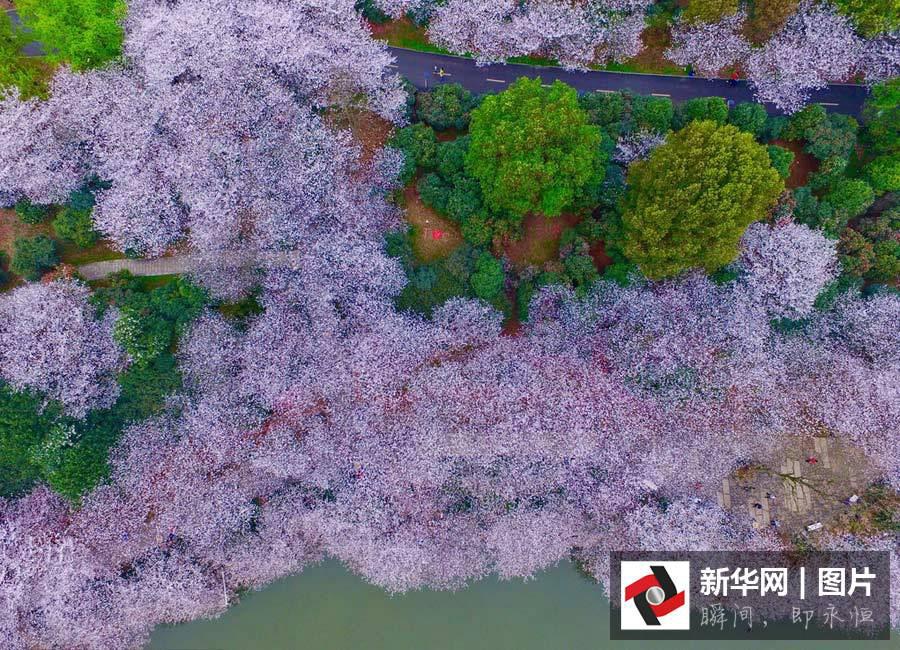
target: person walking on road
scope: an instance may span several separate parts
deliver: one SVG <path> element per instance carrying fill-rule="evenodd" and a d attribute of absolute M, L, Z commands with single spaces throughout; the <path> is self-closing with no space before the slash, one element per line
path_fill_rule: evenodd
<path fill-rule="evenodd" d="M 729 82 L 730 86 L 734 87 L 738 85 L 739 76 L 738 75 L 737 71 L 733 71 L 730 78 Z"/>

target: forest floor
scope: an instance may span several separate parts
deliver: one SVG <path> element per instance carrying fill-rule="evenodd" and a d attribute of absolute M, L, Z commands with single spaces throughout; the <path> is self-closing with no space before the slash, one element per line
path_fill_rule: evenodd
<path fill-rule="evenodd" d="M 790 168 L 790 176 L 786 179 L 785 184 L 788 189 L 794 189 L 806 185 L 810 174 L 818 170 L 820 165 L 819 161 L 813 156 L 807 153 L 803 149 L 803 143 L 799 141 L 776 140 L 771 143 L 789 150 L 794 153 L 795 157 Z"/>
<path fill-rule="evenodd" d="M 353 108 L 343 110 L 333 111 L 327 114 L 326 122 L 335 128 L 349 130 L 355 141 L 361 146 L 361 154 L 359 160 L 362 166 L 368 166 L 379 149 L 383 147 L 391 136 L 394 127 L 389 121 L 370 111 Z"/>
<path fill-rule="evenodd" d="M 403 194 L 403 205 L 407 221 L 413 228 L 413 248 L 418 259 L 426 263 L 447 257 L 464 242 L 458 226 L 453 222 L 439 214 L 433 209 L 425 205 L 420 198 L 416 189 L 416 183 L 412 182 L 405 190 Z"/>
<path fill-rule="evenodd" d="M 530 214 L 525 217 L 522 224 L 522 237 L 518 240 L 505 240 L 495 252 L 499 255 L 505 256 L 517 269 L 521 270 L 528 266 L 540 267 L 550 261 L 558 260 L 560 239 L 565 229 L 577 225 L 584 217 L 571 213 L 565 213 L 558 217 L 550 218 L 537 214 Z"/>

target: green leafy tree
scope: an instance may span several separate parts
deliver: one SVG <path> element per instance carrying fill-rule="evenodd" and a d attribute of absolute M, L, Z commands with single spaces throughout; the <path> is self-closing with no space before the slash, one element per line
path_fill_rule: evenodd
<path fill-rule="evenodd" d="M 431 173 L 422 177 L 417 184 L 417 190 L 422 201 L 427 205 L 442 213 L 446 213 L 451 186 L 446 182 L 436 173 Z"/>
<path fill-rule="evenodd" d="M 40 396 L 27 392 L 14 391 L 4 384 L 0 384 L 0 445 L 0 496 L 15 496 L 27 490 L 40 476 L 40 467 L 35 464 L 32 450 L 41 444 L 47 431 L 51 429 L 55 414 L 55 409 L 46 409 Z"/>
<path fill-rule="evenodd" d="M 504 281 L 504 274 L 501 262 L 485 251 L 476 261 L 474 272 L 471 277 L 471 285 L 476 296 L 488 302 L 494 301 L 503 289 Z"/>
<path fill-rule="evenodd" d="M 125 0 L 17 0 L 16 5 L 23 22 L 33 33 L 33 37 L 44 45 L 50 60 L 69 63 L 76 71 L 98 67 L 120 56 L 124 33 L 121 25 L 127 11 Z"/>
<path fill-rule="evenodd" d="M 806 138 L 806 133 L 813 129 L 820 127 L 828 119 L 828 115 L 824 107 L 819 104 L 810 104 L 800 111 L 793 114 L 788 120 L 787 124 L 782 130 L 781 137 L 790 140 L 799 140 Z"/>
<path fill-rule="evenodd" d="M 491 243 L 494 236 L 494 222 L 482 213 L 476 213 L 469 216 L 462 224 L 461 233 L 465 241 L 473 246 L 480 247 L 484 247 Z"/>
<path fill-rule="evenodd" d="M 684 11 L 683 16 L 684 20 L 691 23 L 713 23 L 718 21 L 737 12 L 739 5 L 738 0 L 690 0 L 687 7 Z"/>
<path fill-rule="evenodd" d="M 677 114 L 679 119 L 680 127 L 690 122 L 700 120 L 711 120 L 721 125 L 726 123 L 729 113 L 728 107 L 724 99 L 720 97 L 701 97 L 691 99 L 683 103 L 679 108 Z"/>
<path fill-rule="evenodd" d="M 626 112 L 626 101 L 622 93 L 616 92 L 607 93 L 595 92 L 589 92 L 579 96 L 579 103 L 587 113 L 589 123 L 603 127 L 608 131 L 617 135 Z"/>
<path fill-rule="evenodd" d="M 375 24 L 382 24 L 389 21 L 390 17 L 379 8 L 373 0 L 356 0 L 355 5 L 355 9 L 367 20 Z"/>
<path fill-rule="evenodd" d="M 631 117 L 635 127 L 639 129 L 652 130 L 661 133 L 668 131 L 671 127 L 675 112 L 674 106 L 670 98 L 647 96 L 636 96 L 632 98 Z"/>
<path fill-rule="evenodd" d="M 900 26 L 900 4 L 895 0 L 834 0 L 839 11 L 852 18 L 861 32 L 867 36 L 871 36 L 882 33 L 896 31 Z"/>
<path fill-rule="evenodd" d="M 405 163 L 400 175 L 400 181 L 404 184 L 410 183 L 416 173 L 417 167 L 426 170 L 431 170 L 435 169 L 438 144 L 434 130 L 425 124 L 419 123 L 398 130 L 391 139 L 388 144 L 402 151 L 405 156 Z"/>
<path fill-rule="evenodd" d="M 869 278 L 877 282 L 896 282 L 900 276 L 900 241 L 892 239 L 876 242 L 874 245 L 875 258 L 872 269 L 868 275 Z"/>
<path fill-rule="evenodd" d="M 834 189 L 826 195 L 823 200 L 828 202 L 834 210 L 837 219 L 843 227 L 849 220 L 861 214 L 871 206 L 875 198 L 874 192 L 871 186 L 861 179 L 843 179 L 835 184 Z"/>
<path fill-rule="evenodd" d="M 94 245 L 99 239 L 99 235 L 93 228 L 93 223 L 90 210 L 80 210 L 69 207 L 59 213 L 53 222 L 53 228 L 58 237 L 72 242 L 82 248 L 88 248 Z"/>
<path fill-rule="evenodd" d="M 809 187 L 803 187 L 793 190 L 794 208 L 794 217 L 796 221 L 812 228 L 823 230 L 836 237 L 840 231 L 834 223 L 834 210 L 830 203 L 820 200 L 814 195 Z"/>
<path fill-rule="evenodd" d="M 449 217 L 460 224 L 482 209 L 482 199 L 480 187 L 477 180 L 467 177 L 458 177 L 449 193 L 447 199 L 446 212 Z"/>
<path fill-rule="evenodd" d="M 895 153 L 900 150 L 900 77 L 896 77 L 888 81 L 874 86 L 864 106 L 863 113 L 863 118 L 866 128 L 865 136 L 867 143 L 875 154 L 886 153 Z"/>
<path fill-rule="evenodd" d="M 764 106 L 760 104 L 752 102 L 741 102 L 735 106 L 730 112 L 728 118 L 728 122 L 740 129 L 753 135 L 758 138 L 762 135 L 766 127 L 767 113 Z"/>
<path fill-rule="evenodd" d="M 618 244 L 628 259 L 638 265 L 647 278 L 658 279 L 676 275 L 686 269 L 698 267 L 711 272 L 733 261 L 737 257 L 739 240 L 748 225 L 764 217 L 783 190 L 785 184 L 771 164 L 766 147 L 756 143 L 752 136 L 729 125 L 721 126 L 709 121 L 694 122 L 669 137 L 668 141 L 653 152 L 648 160 L 635 163 L 630 168 Z"/>
<path fill-rule="evenodd" d="M 864 277 L 873 266 L 875 259 L 874 246 L 862 234 L 851 228 L 846 228 L 842 234 L 838 245 L 838 249 L 842 266 L 845 272 L 855 277 Z"/>
<path fill-rule="evenodd" d="M 900 191 L 900 153 L 895 154 L 880 156 L 876 158 L 866 165 L 864 170 L 865 176 L 873 188 L 879 193 Z"/>
<path fill-rule="evenodd" d="M 96 291 L 92 300 L 103 310 L 109 305 L 117 306 L 121 312 L 112 332 L 117 341 L 126 349 L 135 366 L 147 365 L 169 350 L 191 320 L 197 317 L 208 300 L 208 296 L 203 289 L 180 277 L 162 286 L 146 291 L 138 279 L 125 272 L 113 277 L 110 281 L 110 286 Z"/>
<path fill-rule="evenodd" d="M 469 136 L 462 136 L 452 141 L 439 143 L 436 155 L 436 168 L 438 173 L 447 181 L 451 181 L 456 177 L 465 174 L 465 165 L 466 155 L 469 149 L 470 144 L 470 140 Z"/>
<path fill-rule="evenodd" d="M 477 98 L 469 91 L 459 84 L 443 84 L 430 91 L 418 93 L 416 99 L 416 111 L 419 118 L 427 124 L 439 131 L 455 128 L 461 130 L 467 128 L 472 110 L 478 103 Z"/>
<path fill-rule="evenodd" d="M 790 169 L 795 157 L 793 152 L 777 145 L 769 145 L 767 149 L 773 167 L 778 171 L 779 175 L 782 179 L 787 179 L 790 174 Z"/>
<path fill-rule="evenodd" d="M 17 201 L 14 207 L 16 214 L 21 221 L 28 224 L 35 225 L 43 222 L 49 217 L 50 211 L 50 206 L 34 204 L 26 198 Z"/>
<path fill-rule="evenodd" d="M 493 211 L 523 215 L 529 212 L 539 212 L 547 216 L 558 216 L 562 211 L 575 205 L 592 187 L 601 183 L 606 165 L 600 151 L 601 135 L 599 128 L 588 124 L 586 112 L 579 106 L 576 90 L 558 81 L 549 88 L 543 88 L 540 79 L 521 78 L 502 93 L 490 96 L 473 112 L 470 130 L 471 142 L 466 159 L 466 170 L 480 182 L 485 204 Z"/>
<path fill-rule="evenodd" d="M 44 235 L 39 235 L 32 238 L 19 238 L 15 240 L 13 258 L 9 269 L 14 273 L 32 281 L 39 279 L 43 273 L 57 265 L 59 261 L 55 241 Z"/>
<path fill-rule="evenodd" d="M 825 160 L 833 157 L 848 158 L 853 151 L 857 141 L 858 123 L 852 117 L 839 114 L 829 114 L 826 119 L 803 131 L 802 135 L 808 143 L 804 150 L 820 160 Z"/>

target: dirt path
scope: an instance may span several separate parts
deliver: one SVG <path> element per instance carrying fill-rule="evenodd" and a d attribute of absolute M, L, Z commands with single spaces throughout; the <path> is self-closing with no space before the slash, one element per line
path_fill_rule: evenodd
<path fill-rule="evenodd" d="M 434 210 L 425 205 L 419 197 L 414 182 L 403 192 L 406 219 L 414 228 L 413 247 L 417 257 L 424 262 L 430 262 L 446 257 L 464 242 L 458 227 L 455 223 L 443 217 Z"/>

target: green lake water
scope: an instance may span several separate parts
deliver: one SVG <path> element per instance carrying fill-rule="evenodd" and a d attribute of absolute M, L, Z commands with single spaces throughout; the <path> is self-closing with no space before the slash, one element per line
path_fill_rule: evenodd
<path fill-rule="evenodd" d="M 543 650 L 651 649 L 668 650 L 706 649 L 753 650 L 900 650 L 900 639 L 895 631 L 893 641 L 871 642 L 674 642 L 610 642 L 608 603 L 601 588 L 579 575 L 571 564 L 565 563 L 527 582 L 485 579 L 457 592 L 420 591 L 394 596 L 366 583 L 332 560 L 276 582 L 263 590 L 245 595 L 241 602 L 219 618 L 156 629 L 149 647 L 153 650 Z"/>

